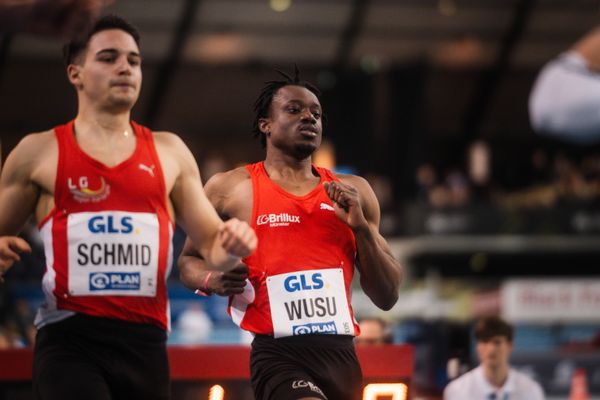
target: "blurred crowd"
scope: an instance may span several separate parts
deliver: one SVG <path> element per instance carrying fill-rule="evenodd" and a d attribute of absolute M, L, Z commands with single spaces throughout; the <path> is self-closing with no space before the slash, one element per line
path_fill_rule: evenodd
<path fill-rule="evenodd" d="M 520 172 L 520 180 L 526 183 L 519 188 L 509 188 L 494 180 L 494 174 L 490 171 L 478 174 L 480 168 L 472 162 L 469 166 L 469 171 L 459 168 L 440 169 L 431 164 L 423 164 L 418 167 L 415 174 L 417 190 L 417 201 L 437 209 L 460 208 L 475 204 L 487 204 L 509 209 L 550 208 L 561 205 L 582 206 L 599 204 L 600 198 L 600 153 L 592 153 L 581 157 L 569 155 L 563 152 L 551 152 L 537 147 L 532 151 L 529 165 Z"/>

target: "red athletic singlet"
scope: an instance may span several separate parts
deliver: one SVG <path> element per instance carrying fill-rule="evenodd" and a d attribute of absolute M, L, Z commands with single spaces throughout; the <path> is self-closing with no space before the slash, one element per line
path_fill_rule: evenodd
<path fill-rule="evenodd" d="M 308 333 L 354 335 L 358 333 L 358 328 L 352 312 L 349 290 L 353 275 L 356 252 L 355 238 L 350 228 L 336 216 L 332 203 L 322 186 L 322 182 L 338 180 L 329 170 L 313 166 L 321 179 L 321 183 L 309 193 L 303 196 L 296 196 L 285 191 L 268 177 L 264 164 L 260 163 L 247 166 L 252 181 L 253 197 L 252 225 L 258 237 L 258 246 L 255 252 L 243 260 L 249 267 L 249 278 L 244 293 L 231 297 L 229 311 L 233 320 L 244 329 L 257 334 L 266 334 L 278 337 L 299 335 Z"/>
<path fill-rule="evenodd" d="M 55 208 L 39 225 L 46 255 L 46 269 L 43 279 L 43 289 L 47 299 L 38 312 L 35 323 L 38 327 L 61 320 L 75 313 L 153 324 L 165 329 L 169 328 L 169 309 L 165 282 L 169 272 L 172 255 L 171 240 L 174 227 L 168 213 L 167 196 L 163 174 L 150 130 L 131 122 L 136 138 L 136 149 L 128 159 L 113 167 L 109 167 L 89 156 L 81 150 L 75 139 L 72 122 L 55 128 L 59 152 L 54 198 Z"/>

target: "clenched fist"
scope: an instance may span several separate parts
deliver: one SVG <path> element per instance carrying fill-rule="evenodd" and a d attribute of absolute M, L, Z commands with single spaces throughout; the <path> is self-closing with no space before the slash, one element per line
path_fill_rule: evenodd
<path fill-rule="evenodd" d="M 242 293 L 246 284 L 246 280 L 248 277 L 248 268 L 245 264 L 240 264 L 231 270 L 226 272 L 220 271 L 210 271 L 207 276 L 206 283 L 205 292 L 211 294 L 216 294 L 222 296 L 229 296 Z"/>
<path fill-rule="evenodd" d="M 232 218 L 223 223 L 219 231 L 219 239 L 222 247 L 230 256 L 242 258 L 248 256 L 253 253 L 256 248 L 258 240 L 254 231 L 249 224 L 236 218 Z"/>
<path fill-rule="evenodd" d="M 4 282 L 2 276 L 15 262 L 21 261 L 19 254 L 24 252 L 31 253 L 31 248 L 25 240 L 15 236 L 2 236 L 0 239 L 0 282 Z"/>
<path fill-rule="evenodd" d="M 328 196 L 333 202 L 336 215 L 352 229 L 357 229 L 367 227 L 367 221 L 363 213 L 360 194 L 354 186 L 337 181 L 330 182 L 324 182 L 323 185 Z"/>

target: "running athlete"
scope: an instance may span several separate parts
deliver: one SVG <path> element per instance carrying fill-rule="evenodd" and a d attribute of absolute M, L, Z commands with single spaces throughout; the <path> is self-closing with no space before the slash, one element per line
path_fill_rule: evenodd
<path fill-rule="evenodd" d="M 251 353 L 251 382 L 257 399 L 349 400 L 358 398 L 362 377 L 352 338 L 359 333 L 350 302 L 350 286 L 356 266 L 360 274 L 360 283 L 365 292 L 378 307 L 388 311 L 397 301 L 402 270 L 379 231 L 380 212 L 378 202 L 369 184 L 362 178 L 353 175 L 337 174 L 311 164 L 311 156 L 321 143 L 322 115 L 318 89 L 307 82 L 300 81 L 297 70 L 293 78 L 284 74 L 285 80 L 268 82 L 256 101 L 254 131 L 266 148 L 265 161 L 216 175 L 205 186 L 206 194 L 220 214 L 249 222 L 259 238 L 257 250 L 243 261 L 248 267 L 248 278 L 241 293 L 231 297 L 229 311 L 234 322 L 255 335 Z M 179 261 L 182 282 L 191 288 L 206 289 L 215 275 L 203 261 L 191 242 L 187 241 Z M 232 279 L 232 287 L 240 283 Z"/>
<path fill-rule="evenodd" d="M 234 268 L 242 257 L 250 255 L 256 245 L 256 236 L 247 223 L 236 219 L 223 223 L 203 192 L 199 172 L 192 154 L 178 137 L 169 132 L 152 132 L 130 120 L 130 112 L 138 97 L 142 79 L 138 32 L 129 23 L 114 15 L 101 18 L 82 42 L 72 42 L 65 47 L 68 77 L 78 93 L 78 114 L 73 121 L 48 131 L 26 136 L 9 155 L 0 180 L 0 235 L 0 262 L 0 276 L 19 258 L 19 253 L 30 251 L 29 244 L 16 236 L 31 214 L 35 214 L 44 243 L 46 262 L 43 284 L 46 300 L 39 310 L 35 321 L 38 331 L 35 347 L 33 375 L 34 391 L 37 399 L 169 399 L 169 373 L 166 346 L 166 333 L 170 326 L 166 284 L 172 253 L 171 239 L 177 218 L 212 268 L 225 271 Z"/>

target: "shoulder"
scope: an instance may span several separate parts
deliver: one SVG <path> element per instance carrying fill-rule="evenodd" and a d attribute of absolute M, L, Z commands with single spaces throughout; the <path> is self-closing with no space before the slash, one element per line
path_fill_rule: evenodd
<path fill-rule="evenodd" d="M 242 166 L 228 171 L 215 174 L 209 179 L 205 186 L 206 193 L 221 192 L 228 190 L 234 191 L 240 184 L 250 183 L 250 175 L 246 167 Z"/>
<path fill-rule="evenodd" d="M 42 132 L 30 133 L 23 137 L 23 138 L 18 145 L 33 146 L 42 146 L 47 145 L 53 142 L 56 142 L 56 137 L 54 131 L 54 129 L 50 129 Z"/>
<path fill-rule="evenodd" d="M 347 184 L 355 188 L 357 191 L 363 204 L 363 208 L 369 215 L 374 216 L 380 213 L 378 200 L 369 182 L 364 178 L 356 175 L 348 174 L 336 174 L 335 176 L 343 183 Z"/>
<path fill-rule="evenodd" d="M 510 370 L 516 377 L 516 382 L 520 389 L 524 392 L 532 393 L 534 391 L 538 393 L 538 394 L 542 394 L 543 392 L 541 385 L 536 381 L 528 375 L 515 369 Z"/>
<path fill-rule="evenodd" d="M 471 380 L 472 371 L 470 371 L 448 383 L 444 390 L 444 400 L 452 400 L 466 398 L 465 396 L 468 391 L 468 387 Z"/>
<path fill-rule="evenodd" d="M 453 380 L 448 384 L 446 388 L 452 390 L 458 391 L 462 391 L 471 386 L 477 379 L 477 375 L 478 367 L 477 367 L 461 375 Z"/>
<path fill-rule="evenodd" d="M 174 133 L 165 131 L 156 131 L 158 132 L 152 131 L 154 142 L 158 145 L 166 147 L 173 148 L 187 147 L 183 141 L 179 136 Z"/>
<path fill-rule="evenodd" d="M 22 138 L 15 148 L 10 152 L 2 169 L 2 176 L 9 180 L 17 180 L 22 182 L 26 181 L 33 180 L 36 172 L 43 171 L 47 172 L 56 167 L 56 161 L 58 157 L 58 145 L 53 130 L 43 132 L 29 134 Z"/>
<path fill-rule="evenodd" d="M 216 174 L 208 180 L 204 188 L 207 196 L 219 214 L 225 216 L 236 217 L 248 221 L 250 218 L 249 212 L 251 212 L 252 202 L 252 187 L 250 175 L 245 167 L 239 167 L 232 170 Z"/>
<path fill-rule="evenodd" d="M 364 191 L 372 191 L 371 187 L 368 181 L 364 178 L 360 176 L 349 174 L 337 174 L 336 172 L 335 176 L 342 182 L 353 186 L 362 193 Z"/>
<path fill-rule="evenodd" d="M 163 169 L 167 165 L 178 165 L 181 171 L 194 171 L 193 175 L 197 175 L 197 164 L 194 156 L 189 148 L 179 136 L 171 132 L 161 131 L 157 132 L 152 132 L 155 147 L 163 165 Z"/>
<path fill-rule="evenodd" d="M 31 133 L 22 138 L 13 151 L 14 154 L 18 154 L 19 157 L 32 157 L 39 159 L 41 154 L 43 154 L 49 151 L 55 150 L 57 146 L 57 141 L 53 130 L 47 130 L 47 131 L 36 133 Z"/>

